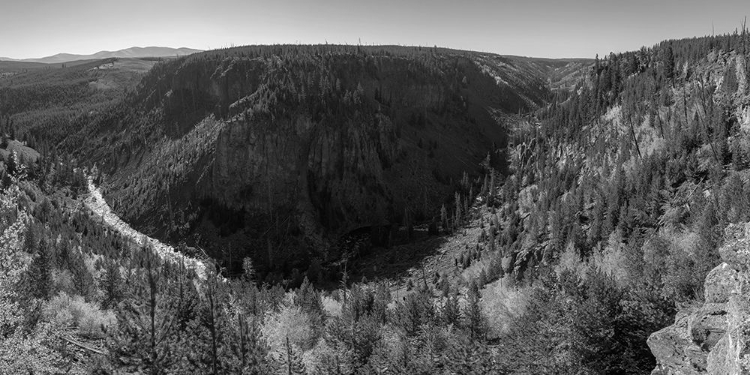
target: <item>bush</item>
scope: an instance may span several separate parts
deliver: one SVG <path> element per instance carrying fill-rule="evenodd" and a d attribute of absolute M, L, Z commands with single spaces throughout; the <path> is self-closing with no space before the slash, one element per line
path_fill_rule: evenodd
<path fill-rule="evenodd" d="M 326 315 L 330 317 L 334 317 L 341 316 L 342 308 L 342 303 L 332 297 L 327 296 L 323 296 L 322 299 L 323 310 L 326 314 Z"/>
<path fill-rule="evenodd" d="M 481 292 L 482 296 L 480 303 L 481 310 L 487 321 L 489 338 L 495 338 L 508 333 L 511 323 L 524 314 L 528 300 L 529 291 L 511 286 L 509 280 L 513 278 L 510 276 L 488 284 Z"/>
<path fill-rule="evenodd" d="M 102 311 L 95 305 L 85 302 L 82 296 L 69 296 L 66 292 L 62 292 L 45 304 L 43 308 L 43 316 L 45 320 L 64 326 L 71 326 L 76 328 L 79 335 L 91 338 L 102 338 L 107 329 L 117 323 L 114 313 L 110 311 Z"/>
<path fill-rule="evenodd" d="M 265 317 L 261 328 L 262 336 L 265 338 L 273 353 L 286 353 L 285 343 L 288 338 L 291 345 L 299 347 L 304 350 L 308 350 L 312 347 L 314 338 L 309 316 L 302 311 L 301 307 L 288 304 L 284 304 L 277 313 L 271 312 L 267 313 Z"/>

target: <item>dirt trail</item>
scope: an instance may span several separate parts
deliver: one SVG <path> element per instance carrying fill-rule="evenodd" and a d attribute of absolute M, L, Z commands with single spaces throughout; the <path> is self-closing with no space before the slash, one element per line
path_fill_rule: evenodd
<path fill-rule="evenodd" d="M 84 204 L 96 215 L 100 217 L 107 225 L 135 243 L 140 244 L 150 245 L 162 259 L 173 262 L 179 262 L 184 261 L 186 267 L 195 270 L 197 274 L 201 279 L 205 279 L 205 265 L 199 260 L 188 257 L 174 250 L 174 248 L 156 239 L 149 237 L 133 228 L 119 217 L 110 207 L 103 197 L 98 187 L 89 179 L 88 184 L 89 195 L 84 199 Z"/>

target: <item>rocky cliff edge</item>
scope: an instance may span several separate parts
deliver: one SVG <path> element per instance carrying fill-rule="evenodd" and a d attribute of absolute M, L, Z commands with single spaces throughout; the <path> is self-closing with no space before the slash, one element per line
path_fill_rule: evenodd
<path fill-rule="evenodd" d="M 657 367 L 653 370 L 652 375 L 698 374 L 750 374 L 750 301 L 748 292 L 750 288 L 750 223 L 732 224 L 725 230 L 725 242 L 719 251 L 723 262 L 708 273 L 704 285 L 705 301 L 703 305 L 684 309 L 677 314 L 674 324 L 652 334 L 647 342 L 657 361 Z"/>

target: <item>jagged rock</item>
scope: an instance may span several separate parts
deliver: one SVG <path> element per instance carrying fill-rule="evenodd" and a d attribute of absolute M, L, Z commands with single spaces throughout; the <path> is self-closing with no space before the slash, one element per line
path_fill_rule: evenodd
<path fill-rule="evenodd" d="M 657 368 L 651 373 L 668 375 L 677 374 L 750 374 L 750 303 L 748 296 L 750 269 L 750 223 L 744 224 L 731 224 L 725 231 L 725 244 L 718 250 L 724 262 L 710 271 L 705 280 L 705 304 L 699 308 L 694 307 L 679 311 L 674 324 L 651 335 L 648 340 L 648 344 L 657 361 Z"/>
<path fill-rule="evenodd" d="M 750 338 L 750 324 L 747 320 L 750 311 L 748 302 L 746 297 L 741 295 L 736 295 L 731 297 L 727 305 L 727 314 L 728 318 L 727 325 L 728 332 L 722 338 L 713 350 L 709 353 L 707 370 L 709 374 L 750 374 L 750 346 L 748 342 Z"/>
<path fill-rule="evenodd" d="M 652 374 L 666 375 L 679 374 L 700 374 L 706 369 L 706 359 L 707 355 L 698 345 L 694 344 L 688 327 L 690 317 L 696 310 L 692 309 L 678 312 L 674 324 L 659 331 L 651 335 L 647 341 L 648 346 L 658 361 L 658 366 Z"/>
<path fill-rule="evenodd" d="M 717 303 L 707 303 L 688 317 L 688 327 L 693 343 L 700 346 L 701 350 L 707 352 L 711 350 L 724 335 L 727 324 L 726 309 L 725 304 Z"/>
<path fill-rule="evenodd" d="M 719 250 L 722 260 L 734 269 L 738 271 L 746 271 L 750 270 L 750 223 L 742 225 L 730 224 L 725 231 L 725 244 Z"/>

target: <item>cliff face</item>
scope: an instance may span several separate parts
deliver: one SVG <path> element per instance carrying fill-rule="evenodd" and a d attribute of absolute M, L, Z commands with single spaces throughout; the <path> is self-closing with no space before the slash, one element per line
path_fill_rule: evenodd
<path fill-rule="evenodd" d="M 364 226 L 384 224 L 393 213 L 389 211 L 395 197 L 388 184 L 387 169 L 394 163 L 399 147 L 392 121 L 384 115 L 364 116 L 346 121 L 339 127 L 316 123 L 306 114 L 295 114 L 274 120 L 262 115 L 248 121 L 240 120 L 231 122 L 218 138 L 210 178 L 200 193 L 234 209 L 263 213 L 270 215 L 279 210 L 287 211 L 303 220 L 311 233 L 324 229 L 340 234 Z"/>
<path fill-rule="evenodd" d="M 648 340 L 648 344 L 659 365 L 651 374 L 746 374 L 750 373 L 750 305 L 748 295 L 750 288 L 750 222 L 742 225 L 731 224 L 725 231 L 725 244 L 721 247 L 720 252 L 723 262 L 708 274 L 705 281 L 705 302 L 702 306 L 689 308 L 678 313 L 674 324 L 651 335 Z"/>

